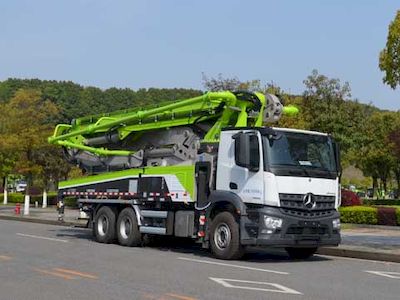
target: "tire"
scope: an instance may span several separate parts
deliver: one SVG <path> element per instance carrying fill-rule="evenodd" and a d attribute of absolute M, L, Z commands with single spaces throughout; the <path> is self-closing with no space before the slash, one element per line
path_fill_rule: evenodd
<path fill-rule="evenodd" d="M 116 238 L 116 211 L 111 208 L 107 206 L 102 206 L 97 212 L 95 216 L 94 228 L 93 228 L 96 241 L 102 243 L 113 243 Z"/>
<path fill-rule="evenodd" d="M 317 250 L 317 247 L 305 248 L 301 248 L 287 247 L 285 249 L 290 257 L 290 258 L 295 259 L 307 259 L 313 256 Z"/>
<path fill-rule="evenodd" d="M 121 211 L 118 217 L 117 224 L 117 235 L 118 241 L 120 245 L 129 247 L 140 246 L 142 242 L 142 237 L 139 229 L 137 220 L 136 215 L 133 209 L 128 207 Z"/>
<path fill-rule="evenodd" d="M 238 259 L 244 255 L 244 250 L 240 242 L 239 225 L 232 214 L 228 212 L 222 212 L 217 215 L 213 220 L 210 227 L 210 234 L 211 250 L 213 254 L 216 258 L 227 260 Z"/>

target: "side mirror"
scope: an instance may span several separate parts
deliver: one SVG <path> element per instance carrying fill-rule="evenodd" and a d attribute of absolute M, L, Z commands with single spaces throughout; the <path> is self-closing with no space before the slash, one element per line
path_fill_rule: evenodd
<path fill-rule="evenodd" d="M 231 137 L 235 140 L 235 161 L 236 165 L 249 169 L 249 171 L 254 172 L 258 172 L 260 167 L 260 157 L 259 142 L 258 137 L 255 133 L 251 132 L 246 133 L 240 132 Z"/>
<path fill-rule="evenodd" d="M 336 169 L 340 178 L 342 170 L 342 168 L 341 170 L 340 155 L 340 150 L 339 146 L 336 141 L 332 140 L 332 144 L 334 152 L 335 157 Z"/>

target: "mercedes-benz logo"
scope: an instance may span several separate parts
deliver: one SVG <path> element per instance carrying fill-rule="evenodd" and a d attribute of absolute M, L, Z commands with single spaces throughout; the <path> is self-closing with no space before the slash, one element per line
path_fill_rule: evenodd
<path fill-rule="evenodd" d="M 303 201 L 303 203 L 306 208 L 310 210 L 315 208 L 316 204 L 316 200 L 313 194 L 312 193 L 308 193 L 304 196 Z"/>

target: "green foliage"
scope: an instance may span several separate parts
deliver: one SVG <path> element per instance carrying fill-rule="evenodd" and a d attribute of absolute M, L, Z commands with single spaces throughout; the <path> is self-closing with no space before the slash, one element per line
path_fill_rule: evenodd
<path fill-rule="evenodd" d="M 65 206 L 73 208 L 77 208 L 78 206 L 77 199 L 74 197 L 66 197 L 65 199 L 64 197 L 64 202 Z"/>
<path fill-rule="evenodd" d="M 19 203 L 22 204 L 24 203 L 24 194 L 20 193 L 9 193 L 8 196 L 8 203 L 13 204 Z M 66 197 L 65 196 L 64 201 L 65 206 L 73 208 L 77 208 L 78 206 L 77 199 L 74 197 Z M 58 201 L 57 194 L 57 192 L 50 192 L 47 197 L 48 205 L 56 205 Z M 43 202 L 43 200 L 42 195 L 33 195 L 35 196 L 30 196 L 30 205 L 34 205 L 37 200 L 39 206 L 41 206 Z M 0 204 L 2 204 L 4 199 L 4 194 L 0 194 Z"/>
<path fill-rule="evenodd" d="M 400 226 L 400 208 L 397 208 L 396 211 L 396 215 L 397 225 Z"/>
<path fill-rule="evenodd" d="M 351 91 L 349 84 L 346 81 L 343 85 L 339 79 L 332 79 L 320 74 L 314 69 L 304 82 L 306 89 L 303 95 L 303 117 L 308 125 L 308 129 L 331 133 L 339 144 L 342 151 L 342 158 L 346 165 L 349 160 L 349 154 L 351 149 L 363 140 L 363 129 L 365 124 L 365 120 L 371 112 L 372 109 L 368 106 L 359 104 L 357 101 L 350 101 Z"/>
<path fill-rule="evenodd" d="M 34 151 L 32 155 L 33 161 L 40 167 L 40 171 L 37 175 L 37 179 L 36 184 L 43 189 L 48 189 L 50 181 L 51 182 L 55 183 L 56 186 L 60 180 L 67 178 L 70 171 L 72 167 L 66 160 L 62 152 L 62 149 L 49 144 L 45 144 L 38 151 Z"/>
<path fill-rule="evenodd" d="M 393 171 L 400 168 L 398 163 L 400 160 L 396 158 L 396 154 L 393 142 L 390 136 L 392 132 L 397 130 L 396 128 L 400 121 L 400 114 L 396 112 L 375 112 L 370 116 L 369 116 L 363 130 L 364 137 L 361 143 L 359 143 L 358 147 L 353 149 L 353 159 L 357 167 L 361 169 L 366 176 L 371 176 L 374 180 L 374 187 L 387 192 L 387 183 Z M 378 186 L 378 179 L 380 179 L 380 186 Z"/>
<path fill-rule="evenodd" d="M 200 90 L 175 88 L 173 89 L 160 89 L 156 88 L 140 89 L 136 91 L 129 89 L 112 88 L 104 90 L 94 87 L 84 87 L 69 81 L 51 81 L 35 79 L 8 79 L 0 83 L 0 103 L 9 101 L 19 89 L 34 89 L 40 92 L 42 101 L 49 100 L 57 106 L 60 111 L 51 122 L 52 124 L 63 123 L 69 123 L 72 119 L 88 115 L 103 113 L 157 103 L 160 101 L 169 101 L 194 97 L 202 94 Z"/>
<path fill-rule="evenodd" d="M 381 70 L 385 73 L 383 80 L 383 82 L 389 85 L 394 90 L 400 83 L 400 10 L 398 10 L 395 19 L 390 23 L 388 33 L 387 39 L 386 46 L 380 53 L 379 62 L 379 66 Z"/>
<path fill-rule="evenodd" d="M 239 77 L 234 77 L 226 78 L 221 75 L 223 74 L 218 74 L 217 77 L 208 77 L 203 72 L 202 77 L 203 85 L 206 91 L 234 91 L 245 90 L 253 92 L 266 92 L 276 94 L 280 94 L 280 88 L 272 83 L 265 85 L 267 86 L 262 86 L 261 82 L 260 80 L 256 80 L 242 81 L 237 78 Z"/>
<path fill-rule="evenodd" d="M 341 217 L 341 222 L 345 223 L 364 224 L 370 224 L 375 225 L 378 223 L 377 212 L 377 208 L 365 206 L 350 206 L 348 207 L 340 207 L 339 209 Z"/>
<path fill-rule="evenodd" d="M 20 193 L 9 193 L 8 196 L 8 203 L 24 203 L 24 194 Z M 57 201 L 57 193 L 55 192 L 52 192 L 48 193 L 48 204 L 51 205 L 55 205 Z M 37 201 L 41 206 L 42 204 L 42 195 L 33 195 L 35 196 L 30 196 L 30 204 L 34 204 Z M 0 194 L 0 203 L 3 203 L 4 195 L 5 194 Z"/>
<path fill-rule="evenodd" d="M 18 90 L 15 94 L 9 101 L 1 104 L 1 108 L 0 123 L 2 126 L 0 133 L 0 147 L 3 153 L 12 153 L 17 159 L 13 168 L 20 174 L 27 176 L 28 188 L 32 183 L 33 177 L 43 173 L 43 169 L 36 159 L 36 154 L 44 152 L 44 148 L 48 148 L 47 138 L 52 131 L 52 127 L 51 122 L 57 114 L 58 110 L 54 103 L 47 101 L 42 101 L 40 92 L 36 90 Z M 50 153 L 47 153 L 50 158 Z"/>
<path fill-rule="evenodd" d="M 373 199 L 365 198 L 361 200 L 364 205 L 389 205 L 391 206 L 396 205 L 400 205 L 400 199 Z"/>
<path fill-rule="evenodd" d="M 0 178 L 7 176 L 11 172 L 16 161 L 16 155 L 13 153 L 9 151 L 4 151 L 4 149 L 0 149 Z"/>
<path fill-rule="evenodd" d="M 8 203 L 23 203 L 24 201 L 24 195 L 19 193 L 9 193 L 8 196 Z M 0 194 L 0 203 L 3 203 L 4 199 L 4 194 Z"/>
<path fill-rule="evenodd" d="M 216 78 L 212 77 L 208 77 L 204 74 L 202 74 L 202 79 L 204 88 L 208 91 L 234 91 L 238 90 L 242 83 L 237 77 L 227 78 L 223 78 L 222 74 L 218 74 Z"/>

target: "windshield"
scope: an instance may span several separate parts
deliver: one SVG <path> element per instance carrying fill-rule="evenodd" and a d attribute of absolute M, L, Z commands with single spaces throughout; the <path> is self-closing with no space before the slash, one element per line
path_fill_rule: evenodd
<path fill-rule="evenodd" d="M 289 132 L 278 131 L 277 137 L 269 138 L 266 136 L 263 137 L 265 164 L 265 170 L 272 168 L 288 168 L 301 170 L 310 176 L 312 176 L 307 173 L 313 170 L 328 172 L 336 172 L 336 166 L 334 152 L 331 140 L 328 136 Z"/>

